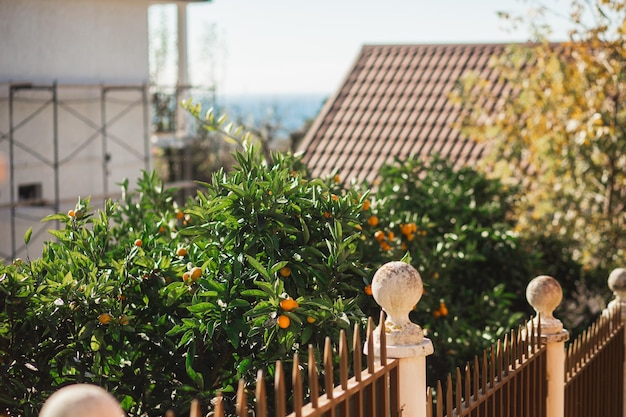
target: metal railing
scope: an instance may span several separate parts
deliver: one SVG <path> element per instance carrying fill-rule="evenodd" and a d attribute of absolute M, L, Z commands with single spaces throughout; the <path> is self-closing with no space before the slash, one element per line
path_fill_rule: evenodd
<path fill-rule="evenodd" d="M 624 324 L 621 319 L 619 308 L 613 308 L 605 311 L 603 315 L 569 345 L 566 353 L 565 374 L 565 415 L 569 417 L 603 416 L 608 417 L 623 417 L 624 363 Z"/>
<path fill-rule="evenodd" d="M 428 417 L 459 416 L 543 417 L 545 413 L 546 350 L 533 326 L 532 322 L 527 322 L 524 327 L 519 327 L 517 332 L 513 330 L 493 346 L 482 353 L 482 359 L 475 355 L 473 364 L 467 363 L 464 374 L 457 367 L 455 384 L 451 374 L 447 377 L 445 393 L 439 380 L 435 392 L 429 389 L 428 394 L 427 413 Z M 436 402 L 433 406 L 433 398 Z"/>
<path fill-rule="evenodd" d="M 309 417 L 330 416 L 380 417 L 389 416 L 399 416 L 398 384 L 398 360 L 388 360 L 385 348 L 378 359 L 368 354 L 366 368 L 362 371 L 361 340 L 357 325 L 354 329 L 352 354 L 349 353 L 345 332 L 341 331 L 338 349 L 339 361 L 339 384 L 335 385 L 333 379 L 335 372 L 333 362 L 333 349 L 330 339 L 326 338 L 323 356 L 324 394 L 320 395 L 318 383 L 318 368 L 313 347 L 309 345 L 308 356 L 308 387 L 303 384 L 299 357 L 296 353 L 293 359 L 291 380 L 293 401 L 291 413 L 287 413 L 286 388 L 287 382 L 281 360 L 276 363 L 274 384 L 275 416 Z M 263 372 L 259 370 L 256 381 L 254 416 L 265 417 L 268 413 L 268 403 Z M 235 408 L 237 417 L 249 417 L 248 404 L 245 382 L 241 380 L 237 391 Z M 214 401 L 213 417 L 225 417 L 224 398 L 219 394 Z M 373 320 L 369 318 L 367 343 L 370 343 L 370 352 L 374 352 L 373 339 Z M 198 417 L 203 415 L 199 402 L 193 401 L 190 417 Z M 348 368 L 353 368 L 354 375 L 348 378 Z M 304 394 L 308 395 L 308 401 L 303 403 Z M 168 412 L 167 416 L 173 417 L 173 412 Z M 384 330 L 380 337 L 385 340 Z"/>

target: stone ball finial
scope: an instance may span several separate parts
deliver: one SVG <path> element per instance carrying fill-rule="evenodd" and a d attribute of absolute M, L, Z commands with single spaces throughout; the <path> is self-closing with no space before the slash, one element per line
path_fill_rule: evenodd
<path fill-rule="evenodd" d="M 553 313 L 562 300 L 563 296 L 562 288 L 556 279 L 550 276 L 542 275 L 533 279 L 528 285 L 526 291 L 526 296 L 529 303 L 539 315 L 541 319 L 541 323 L 542 333 L 547 334 L 558 333 L 564 328 L 560 320 L 554 318 Z"/>
<path fill-rule="evenodd" d="M 409 313 L 419 301 L 423 293 L 423 283 L 419 273 L 412 265 L 399 261 L 393 261 L 385 264 L 376 271 L 372 283 L 372 292 L 375 300 L 380 305 L 387 315 L 384 323 L 380 323 L 373 335 L 376 352 L 379 348 L 381 332 L 385 331 L 388 356 L 397 358 L 430 355 L 433 351 L 432 342 L 424 337 L 422 328 L 418 325 L 411 322 L 409 318 Z"/>
<path fill-rule="evenodd" d="M 608 284 L 609 288 L 613 291 L 617 298 L 624 299 L 626 300 L 626 268 L 615 268 L 609 275 L 608 280 Z"/>
<path fill-rule="evenodd" d="M 126 415 L 117 401 L 112 395 L 102 388 L 94 385 L 86 384 L 75 384 L 61 388 L 48 398 L 44 404 L 39 414 L 39 417 L 122 417 Z"/>
<path fill-rule="evenodd" d="M 410 322 L 408 314 L 419 301 L 423 293 L 423 283 L 420 274 L 414 267 L 407 263 L 399 261 L 394 261 L 385 264 L 376 271 L 371 285 L 373 296 L 376 301 L 384 310 L 388 316 L 388 320 L 401 327 L 406 325 Z"/>

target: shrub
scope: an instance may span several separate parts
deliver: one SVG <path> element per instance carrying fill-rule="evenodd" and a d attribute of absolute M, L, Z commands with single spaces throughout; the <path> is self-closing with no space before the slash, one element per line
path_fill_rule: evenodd
<path fill-rule="evenodd" d="M 363 246 L 364 258 L 370 261 L 372 267 L 391 260 L 396 260 L 408 253 L 414 266 L 419 270 L 425 285 L 425 293 L 417 307 L 411 314 L 412 320 L 424 327 L 427 336 L 433 340 L 436 352 L 427 359 L 430 385 L 442 378 L 456 366 L 461 367 L 531 313 L 525 298 L 525 287 L 539 267 L 538 253 L 522 244 L 507 217 L 515 192 L 469 167 L 456 169 L 447 161 L 435 157 L 429 162 L 412 159 L 388 164 L 381 168 L 379 185 L 372 202 L 372 214 L 379 221 L 366 223 L 364 231 L 367 237 Z"/>
<path fill-rule="evenodd" d="M 127 181 L 122 186 L 124 193 L 121 203 L 108 202 L 103 211 L 93 212 L 88 200 L 79 200 L 71 214 L 57 214 L 44 219 L 62 221 L 63 229 L 52 232 L 57 239 L 47 243 L 40 258 L 0 267 L 0 385 L 0 409 L 23 415 L 35 415 L 43 401 L 58 387 L 75 382 L 91 382 L 104 387 L 116 396 L 130 415 L 163 415 L 165 409 L 176 406 L 184 411 L 193 397 L 207 400 L 220 390 L 228 394 L 240 377 L 252 380 L 256 369 L 268 368 L 270 376 L 275 359 L 289 360 L 295 351 L 304 351 L 308 344 L 321 345 L 327 336 L 334 338 L 363 317 L 359 307 L 365 274 L 357 252 L 362 202 L 353 191 L 331 192 L 331 181 L 306 179 L 297 157 L 275 155 L 273 165 L 264 164 L 253 146 L 235 154 L 239 166 L 231 173 L 220 171 L 197 197 L 180 208 L 173 199 L 174 190 L 166 190 L 154 174 L 145 173 L 138 183 L 138 193 L 129 193 Z"/>

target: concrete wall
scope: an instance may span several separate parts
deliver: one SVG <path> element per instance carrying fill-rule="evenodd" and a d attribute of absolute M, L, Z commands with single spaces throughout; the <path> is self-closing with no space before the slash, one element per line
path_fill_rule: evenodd
<path fill-rule="evenodd" d="M 57 210 L 64 212 L 73 207 L 78 197 L 92 196 L 96 200 L 108 191 L 109 196 L 120 192 L 117 184 L 127 177 L 132 185 L 149 162 L 150 152 L 146 150 L 146 134 L 144 88 L 149 79 L 148 58 L 148 0 L 0 0 L 0 141 L 0 154 L 9 159 L 9 136 L 13 137 L 13 200 L 21 204 L 11 217 L 11 182 L 8 177 L 0 185 L 0 258 L 26 257 L 22 237 L 28 227 L 33 227 L 36 237 L 28 249 L 30 257 L 39 257 L 43 239 L 51 239 L 46 230 L 55 224 L 39 223 L 40 218 Z M 19 199 L 19 188 L 29 184 L 40 184 L 44 203 L 38 207 L 24 207 Z M 13 100 L 9 100 L 9 86 L 17 83 L 27 83 L 52 89 L 22 89 L 14 91 Z M 138 88 L 107 90 L 103 97 L 103 86 L 133 86 Z M 9 113 L 10 102 L 13 107 L 13 117 Z M 11 122 L 14 134 L 9 135 Z M 106 135 L 101 130 L 106 125 Z M 94 201 L 96 207 L 101 201 Z"/>
<path fill-rule="evenodd" d="M 0 0 L 0 81 L 50 82 L 55 80 L 61 83 L 74 82 L 140 83 L 148 80 L 148 27 L 147 8 L 149 4 L 147 0 Z"/>

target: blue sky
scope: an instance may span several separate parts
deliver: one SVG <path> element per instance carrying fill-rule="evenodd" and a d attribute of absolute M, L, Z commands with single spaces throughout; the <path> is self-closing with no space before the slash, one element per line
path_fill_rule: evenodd
<path fill-rule="evenodd" d="M 319 0 L 214 0 L 208 3 L 190 4 L 188 8 L 190 54 L 192 83 L 201 84 L 215 83 L 220 94 L 298 93 L 330 94 L 338 87 L 364 43 L 450 43 L 526 41 L 529 31 L 525 26 L 511 31 L 511 25 L 498 17 L 496 12 L 503 11 L 525 15 L 539 3 L 531 0 Z M 548 14 L 551 24 L 555 29 L 554 40 L 564 39 L 569 0 L 546 0 L 542 3 L 557 13 Z M 209 31 L 214 32 L 213 43 L 205 42 Z"/>

